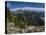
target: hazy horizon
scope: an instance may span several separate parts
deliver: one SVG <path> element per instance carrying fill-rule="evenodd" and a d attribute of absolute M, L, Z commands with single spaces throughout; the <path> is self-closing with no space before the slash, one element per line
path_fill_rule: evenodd
<path fill-rule="evenodd" d="M 13 11 L 17 10 L 21 8 L 22 10 L 26 9 L 24 10 L 31 10 L 38 11 L 36 10 L 40 11 L 44 11 L 45 5 L 44 7 L 44 3 L 37 3 L 29 2 L 31 3 L 27 2 L 13 2 L 7 1 L 7 7 L 12 11 Z"/>

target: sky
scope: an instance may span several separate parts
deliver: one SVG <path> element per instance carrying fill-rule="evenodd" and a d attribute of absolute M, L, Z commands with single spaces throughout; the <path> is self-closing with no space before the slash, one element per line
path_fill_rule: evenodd
<path fill-rule="evenodd" d="M 7 7 L 11 10 L 16 10 L 21 8 L 22 9 L 27 9 L 25 10 L 29 9 L 34 10 L 39 10 L 37 9 L 41 10 L 44 10 L 45 6 L 44 7 L 44 3 L 40 3 L 28 2 L 19 2 L 11 1 L 7 1 Z"/>

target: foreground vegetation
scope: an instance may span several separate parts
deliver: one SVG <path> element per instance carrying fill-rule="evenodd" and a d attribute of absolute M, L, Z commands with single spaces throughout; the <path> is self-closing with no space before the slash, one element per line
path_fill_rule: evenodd
<path fill-rule="evenodd" d="M 6 17 L 7 23 L 7 32 L 9 33 L 22 33 L 26 32 L 24 33 L 35 32 L 40 32 L 44 31 L 44 21 L 41 20 L 40 17 L 39 13 L 35 12 L 31 12 L 27 10 L 28 11 L 24 10 L 24 11 L 20 9 L 21 10 L 17 10 L 14 14 L 13 12 L 13 15 L 7 7 L 7 19 Z M 10 31 L 11 32 L 9 32 L 9 31 Z"/>

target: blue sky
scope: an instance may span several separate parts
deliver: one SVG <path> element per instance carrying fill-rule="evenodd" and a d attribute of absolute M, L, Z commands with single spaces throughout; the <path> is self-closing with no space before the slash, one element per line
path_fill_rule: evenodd
<path fill-rule="evenodd" d="M 23 9 L 27 8 L 27 9 L 31 8 L 38 9 L 36 8 L 41 8 L 43 10 L 44 7 L 45 9 L 44 3 L 39 3 L 29 2 L 31 3 L 27 2 L 19 2 L 11 1 L 7 1 L 7 7 L 11 9 L 11 10 L 15 10 L 17 7 L 17 9 L 21 8 L 25 8 Z"/>

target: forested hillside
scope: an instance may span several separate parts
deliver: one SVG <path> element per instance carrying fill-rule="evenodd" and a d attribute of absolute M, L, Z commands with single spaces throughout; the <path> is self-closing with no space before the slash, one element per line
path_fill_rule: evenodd
<path fill-rule="evenodd" d="M 15 32 L 14 33 L 20 32 L 21 33 L 21 32 L 40 32 L 40 31 L 44 31 L 44 21 L 40 17 L 44 17 L 44 12 L 34 12 L 34 11 L 30 11 L 30 10 L 21 10 L 21 9 L 20 10 L 16 10 L 16 12 L 11 12 L 9 8 L 6 9 L 7 10 L 7 17 L 6 17 L 6 20 L 7 20 L 7 27 L 8 29 L 7 29 L 9 34 L 9 26 L 10 28 L 13 27 L 13 30 L 10 29 L 12 31 L 14 30 Z M 20 30 L 16 30 L 16 31 L 14 30 L 14 28 L 19 28 Z M 29 27 L 32 28 L 32 30 L 31 29 L 29 29 Z M 36 30 L 33 30 L 33 27 L 34 27 L 34 29 L 36 29 Z M 28 28 L 28 30 L 27 31 L 25 31 Z M 39 28 L 40 30 L 38 31 Z M 34 26 L 32 27 L 32 26 Z M 42 28 L 40 29 L 40 28 Z M 24 29 L 22 30 L 22 29 Z M 41 29 L 43 29 L 41 30 Z M 10 24 L 11 24 L 11 25 Z M 24 31 L 23 30 L 24 30 Z M 28 31 L 29 30 L 29 31 Z"/>

